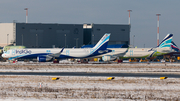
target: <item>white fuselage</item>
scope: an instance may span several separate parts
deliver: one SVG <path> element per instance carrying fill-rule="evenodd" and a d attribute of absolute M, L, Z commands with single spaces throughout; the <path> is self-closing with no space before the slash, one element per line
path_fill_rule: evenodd
<path fill-rule="evenodd" d="M 62 48 L 58 48 L 52 49 L 53 48 L 45 49 L 35 49 L 31 48 L 33 49 L 16 49 L 8 50 L 4 56 L 2 57 L 7 58 L 13 57 L 17 58 L 26 56 L 27 57 L 35 58 L 39 55 L 43 55 L 54 54 L 59 52 L 63 49 Z M 66 50 L 65 48 L 61 54 L 63 56 L 68 56 L 73 58 L 74 57 L 78 58 L 85 57 L 89 56 L 89 55 L 91 51 L 91 49 L 78 49 L 66 48 Z"/>
<path fill-rule="evenodd" d="M 107 48 L 113 51 L 109 53 L 103 55 L 103 56 L 107 55 L 105 56 L 116 56 L 122 58 L 143 58 L 150 57 L 150 55 L 156 56 L 166 54 L 170 52 L 171 52 L 171 48 L 162 48 L 164 49 L 157 48 L 151 49 L 153 48 L 129 48 L 127 51 L 127 48 Z"/>

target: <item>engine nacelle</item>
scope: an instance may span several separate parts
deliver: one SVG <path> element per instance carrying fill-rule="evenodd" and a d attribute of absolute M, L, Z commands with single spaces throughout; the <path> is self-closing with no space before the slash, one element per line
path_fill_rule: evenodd
<path fill-rule="evenodd" d="M 116 57 L 118 56 L 103 56 L 102 59 L 104 61 L 112 61 L 118 58 Z"/>
<path fill-rule="evenodd" d="M 51 60 L 53 58 L 50 56 L 38 56 L 37 59 L 39 62 L 46 62 Z"/>

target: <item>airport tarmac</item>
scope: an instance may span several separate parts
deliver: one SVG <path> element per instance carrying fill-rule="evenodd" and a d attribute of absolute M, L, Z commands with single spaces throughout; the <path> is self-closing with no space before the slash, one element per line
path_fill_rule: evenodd
<path fill-rule="evenodd" d="M 9 62 L 2 63 L 4 62 L 0 63 L 0 72 L 21 72 L 21 76 L 25 71 L 29 76 L 32 72 L 37 72 L 36 75 L 61 75 L 59 74 L 60 72 L 62 76 L 69 74 L 68 75 L 80 76 L 81 74 L 79 73 L 84 73 L 81 75 L 87 76 L 91 76 L 95 75 L 98 76 L 98 73 L 102 75 L 99 76 L 102 76 L 109 75 L 109 73 L 113 73 L 110 75 L 123 76 L 122 74 L 127 75 L 125 76 L 132 75 L 142 74 L 153 75 L 157 74 L 161 75 L 172 74 L 176 74 L 176 76 L 180 75 L 180 63 L 132 63 L 106 64 L 82 64 L 68 63 L 62 64 L 64 63 L 59 64 L 47 63 L 20 63 L 22 62 L 14 63 L 7 63 Z M 103 73 L 107 73 L 108 74 L 103 74 Z M 42 74 L 45 73 L 47 74 Z M 29 75 L 28 73 L 29 71 Z"/>
<path fill-rule="evenodd" d="M 180 90 L 179 88 L 180 84 L 179 72 L 180 70 L 180 63 L 131 63 L 109 64 L 68 64 L 38 63 L 22 63 L 0 63 L 0 101 L 13 101 L 13 99 L 17 100 L 26 101 L 30 100 L 39 101 L 52 101 L 56 100 L 67 101 L 73 101 L 80 100 L 84 101 L 89 100 L 104 101 L 135 100 L 180 100 L 179 94 Z M 106 80 L 109 76 L 113 76 L 116 78 L 112 80 Z M 169 78 L 161 80 L 160 77 L 162 76 L 166 76 Z M 52 78 L 56 78 L 56 77 L 60 79 L 56 80 L 52 80 Z"/>
<path fill-rule="evenodd" d="M 156 78 L 164 77 L 173 78 L 180 78 L 180 74 L 164 73 L 95 73 L 79 72 L 0 72 L 0 75 L 18 75 L 33 76 L 31 75 L 36 76 L 36 75 L 39 76 L 83 76 L 98 77 L 141 77 Z"/>

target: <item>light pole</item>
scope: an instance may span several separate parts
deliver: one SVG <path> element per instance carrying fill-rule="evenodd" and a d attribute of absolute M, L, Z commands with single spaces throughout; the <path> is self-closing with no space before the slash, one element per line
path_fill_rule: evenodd
<path fill-rule="evenodd" d="M 7 34 L 7 46 L 8 44 L 8 38 L 9 34 Z"/>
<path fill-rule="evenodd" d="M 26 23 L 28 23 L 28 8 L 23 9 L 26 10 Z"/>
<path fill-rule="evenodd" d="M 36 47 L 38 47 L 38 34 L 36 34 Z"/>
<path fill-rule="evenodd" d="M 23 45 L 23 33 L 22 35 L 22 47 Z"/>
<path fill-rule="evenodd" d="M 159 44 L 159 16 L 162 14 L 156 14 L 157 17 L 158 15 L 157 27 L 157 47 Z"/>
<path fill-rule="evenodd" d="M 129 14 L 129 26 L 130 24 L 130 12 L 132 12 L 132 10 L 128 10 Z"/>
<path fill-rule="evenodd" d="M 74 38 L 76 41 L 76 49 L 78 46 L 78 39 L 80 38 Z"/>
<path fill-rule="evenodd" d="M 64 35 L 65 37 L 65 49 L 66 47 L 66 34 Z"/>
<path fill-rule="evenodd" d="M 133 48 L 134 46 L 134 40 L 135 34 L 133 37 Z"/>
<path fill-rule="evenodd" d="M 130 26 L 129 28 L 129 31 L 131 31 L 131 23 L 130 23 L 130 12 L 132 12 L 132 10 L 127 10 L 129 12 L 129 26 Z M 129 40 L 130 41 L 130 40 Z M 130 42 L 129 43 L 130 43 Z"/>
<path fill-rule="evenodd" d="M 92 34 L 92 38 L 93 36 L 92 41 L 93 46 L 94 44 L 94 34 Z"/>

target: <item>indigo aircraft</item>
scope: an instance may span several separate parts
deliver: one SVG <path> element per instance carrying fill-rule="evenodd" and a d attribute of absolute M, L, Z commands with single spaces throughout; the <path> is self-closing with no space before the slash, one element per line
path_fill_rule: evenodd
<path fill-rule="evenodd" d="M 76 58 L 87 58 L 96 56 L 101 55 L 112 51 L 110 50 L 108 50 L 107 47 L 109 41 L 110 35 L 111 34 L 106 33 L 100 40 L 93 48 L 85 48 L 87 49 L 81 48 L 51 48 L 47 49 L 39 48 L 32 48 L 16 49 L 12 49 L 5 51 L 2 55 L 3 58 L 8 58 L 9 60 L 18 59 L 23 59 L 38 58 L 36 59 L 40 62 L 43 62 L 50 61 L 54 59 L 59 59 Z"/>
<path fill-rule="evenodd" d="M 172 49 L 172 45 L 171 41 L 172 41 L 173 34 L 168 34 L 158 46 L 154 48 L 130 48 L 126 49 L 125 47 L 125 49 L 121 48 L 107 48 L 113 51 L 111 52 L 106 54 L 100 55 L 102 56 L 102 60 L 105 61 L 110 61 L 114 60 L 118 58 L 149 58 L 162 55 L 170 53 Z"/>

